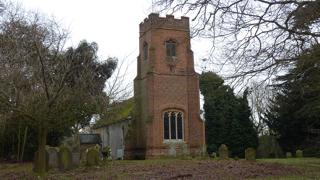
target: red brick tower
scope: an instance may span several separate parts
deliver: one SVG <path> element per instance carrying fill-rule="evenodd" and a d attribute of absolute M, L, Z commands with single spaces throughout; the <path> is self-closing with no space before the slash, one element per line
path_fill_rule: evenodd
<path fill-rule="evenodd" d="M 194 70 L 193 52 L 190 47 L 189 17 L 181 17 L 181 19 L 174 19 L 174 16 L 167 15 L 164 19 L 157 14 L 151 13 L 140 25 L 140 30 L 139 47 L 140 53 L 138 57 L 137 64 L 138 68 L 137 75 L 134 81 L 134 91 L 136 106 L 136 114 L 132 124 L 132 128 L 129 133 L 129 138 L 125 152 L 128 158 L 133 156 L 143 158 L 150 158 L 158 156 L 175 155 L 182 153 L 196 155 L 203 152 L 205 143 L 204 123 L 200 116 L 199 91 L 198 75 Z"/>

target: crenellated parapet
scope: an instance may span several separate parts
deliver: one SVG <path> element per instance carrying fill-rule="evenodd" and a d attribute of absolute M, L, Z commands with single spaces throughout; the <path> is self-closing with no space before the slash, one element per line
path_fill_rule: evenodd
<path fill-rule="evenodd" d="M 153 13 L 152 13 L 141 23 L 140 24 L 140 34 L 146 32 L 152 28 L 172 29 L 185 31 L 189 31 L 189 18 L 187 17 L 183 17 L 182 15 L 181 19 L 175 19 L 173 15 L 166 15 L 166 17 L 159 17 L 159 14 Z"/>

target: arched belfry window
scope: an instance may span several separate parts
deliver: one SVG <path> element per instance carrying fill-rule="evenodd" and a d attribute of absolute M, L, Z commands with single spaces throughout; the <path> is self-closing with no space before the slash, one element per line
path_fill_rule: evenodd
<path fill-rule="evenodd" d="M 166 111 L 163 116 L 164 130 L 164 140 L 182 140 L 183 138 L 183 113 L 179 111 Z"/>
<path fill-rule="evenodd" d="M 148 59 L 148 43 L 144 42 L 143 47 L 143 59 L 146 60 Z"/>
<path fill-rule="evenodd" d="M 165 44 L 166 46 L 166 53 L 167 57 L 170 57 L 175 58 L 176 56 L 176 42 L 172 40 L 168 40 L 168 42 L 167 40 Z"/>

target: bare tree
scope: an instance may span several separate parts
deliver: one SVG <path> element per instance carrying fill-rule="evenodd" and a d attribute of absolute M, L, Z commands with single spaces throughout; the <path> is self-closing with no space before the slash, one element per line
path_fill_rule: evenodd
<path fill-rule="evenodd" d="M 253 80 L 249 86 L 249 89 L 248 102 L 251 108 L 252 113 L 251 114 L 251 118 L 253 121 L 255 125 L 256 130 L 260 136 L 261 135 L 264 134 L 268 132 L 267 126 L 264 121 L 266 112 L 269 107 L 270 103 L 270 101 L 273 97 L 273 89 L 265 83 L 266 84 L 261 84 L 254 81 Z"/>
<path fill-rule="evenodd" d="M 127 99 L 134 94 L 132 94 L 132 82 L 127 81 L 129 71 L 128 73 L 129 66 L 132 64 L 128 63 L 127 58 L 125 58 L 121 60 L 121 61 L 118 65 L 115 71 L 112 75 L 106 82 L 106 84 L 105 91 L 109 100 L 109 105 L 113 103 L 114 102 L 120 102 Z"/>
<path fill-rule="evenodd" d="M 160 12 L 166 11 L 170 13 L 181 12 L 192 17 L 192 35 L 212 39 L 213 46 L 211 53 L 222 52 L 220 58 L 222 58 L 220 65 L 229 68 L 233 68 L 234 72 L 230 77 L 241 79 L 258 75 L 262 75 L 264 79 L 269 78 L 286 69 L 291 66 L 298 54 L 315 44 L 319 44 L 320 32 L 320 0 L 311 1 L 307 0 L 288 0 L 284 1 L 280 0 L 185 0 L 156 0 L 153 5 L 158 7 Z M 212 57 L 209 61 L 216 61 Z"/>
<path fill-rule="evenodd" d="M 0 23 L 0 116 L 13 121 L 20 120 L 24 120 L 30 122 L 37 129 L 38 139 L 38 149 L 36 154 L 35 171 L 41 173 L 46 172 L 45 159 L 45 146 L 47 142 L 47 136 L 49 131 L 55 128 L 63 128 L 70 127 L 76 123 L 78 118 L 89 119 L 91 115 L 103 110 L 107 98 L 103 90 L 105 86 L 105 81 L 109 78 L 116 67 L 117 63 L 112 59 L 103 63 L 99 63 L 96 53 L 98 46 L 94 43 L 81 42 L 77 48 L 72 48 L 64 49 L 64 45 L 68 35 L 67 31 L 59 26 L 54 19 L 49 19 L 36 13 L 26 12 L 22 9 L 14 6 L 7 6 L 4 12 L 4 15 Z"/>

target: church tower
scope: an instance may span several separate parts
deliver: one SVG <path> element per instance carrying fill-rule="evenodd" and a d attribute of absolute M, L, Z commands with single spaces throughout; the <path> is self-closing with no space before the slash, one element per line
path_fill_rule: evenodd
<path fill-rule="evenodd" d="M 171 155 L 178 155 L 182 153 L 193 155 L 201 154 L 205 149 L 205 140 L 204 123 L 200 116 L 199 89 L 198 75 L 194 69 L 193 53 L 190 46 L 190 41 L 189 18 L 183 17 L 176 19 L 171 14 L 164 17 L 159 17 L 159 14 L 152 13 L 140 24 L 139 51 L 139 55 L 137 59 L 137 75 L 134 81 L 135 111 L 135 115 L 129 135 L 129 140 L 126 144 L 125 154 L 127 157 L 144 158 L 148 158 Z"/>

